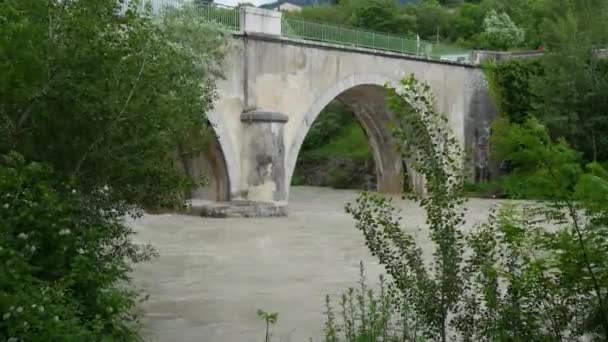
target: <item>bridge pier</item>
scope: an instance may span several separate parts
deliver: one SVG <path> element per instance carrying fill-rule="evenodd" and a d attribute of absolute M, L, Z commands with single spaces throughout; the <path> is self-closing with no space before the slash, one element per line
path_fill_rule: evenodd
<path fill-rule="evenodd" d="M 288 188 L 285 164 L 284 126 L 288 120 L 288 116 L 282 113 L 265 111 L 251 111 L 240 114 L 243 127 L 241 139 L 241 176 L 240 191 L 233 194 L 229 202 L 207 204 L 196 209 L 196 213 L 204 216 L 219 217 L 238 217 L 287 216 L 287 198 Z"/>

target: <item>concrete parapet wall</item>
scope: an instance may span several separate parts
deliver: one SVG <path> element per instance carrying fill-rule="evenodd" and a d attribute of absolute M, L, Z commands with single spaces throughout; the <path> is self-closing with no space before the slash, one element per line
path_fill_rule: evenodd
<path fill-rule="evenodd" d="M 486 62 L 491 61 L 496 62 L 500 62 L 519 59 L 525 59 L 538 58 L 542 56 L 545 52 L 536 50 L 516 52 L 494 51 L 477 50 L 472 52 L 472 63 L 476 65 L 480 65 Z"/>
<path fill-rule="evenodd" d="M 244 34 L 258 34 L 276 36 L 281 36 L 281 23 L 282 13 L 277 11 L 273 11 L 247 6 L 241 7 L 240 17 L 241 29 Z"/>

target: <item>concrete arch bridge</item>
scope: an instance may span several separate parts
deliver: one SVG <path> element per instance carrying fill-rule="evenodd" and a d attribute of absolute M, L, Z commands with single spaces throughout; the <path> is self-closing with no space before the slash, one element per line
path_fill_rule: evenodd
<path fill-rule="evenodd" d="M 209 116 L 217 137 L 215 146 L 206 156 L 192 162 L 192 167 L 197 170 L 208 169 L 212 175 L 211 188 L 208 198 L 217 202 L 200 208 L 206 215 L 225 216 L 239 215 L 250 216 L 286 215 L 291 180 L 299 151 L 310 127 L 323 108 L 334 99 L 338 99 L 352 109 L 368 137 L 377 170 L 378 190 L 384 192 L 400 192 L 403 188 L 403 162 L 396 151 L 390 132 L 392 115 L 386 106 L 386 93 L 383 85 L 397 82 L 405 76 L 411 74 L 430 85 L 437 99 L 436 107 L 446 115 L 459 141 L 471 157 L 472 177 L 482 177 L 487 167 L 487 140 L 490 123 L 496 112 L 489 98 L 486 84 L 481 68 L 464 60 L 452 61 L 351 45 L 344 45 L 291 37 L 285 33 L 285 23 L 279 12 L 246 7 L 239 10 L 239 29 L 233 34 L 233 45 L 225 61 L 225 79 L 218 84 L 220 96 L 213 111 Z M 418 190 L 422 186 L 414 174 L 409 175 Z"/>

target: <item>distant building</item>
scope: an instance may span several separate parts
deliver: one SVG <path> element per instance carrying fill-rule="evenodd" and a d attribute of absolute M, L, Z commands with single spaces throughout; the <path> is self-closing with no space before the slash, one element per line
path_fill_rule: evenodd
<path fill-rule="evenodd" d="M 285 11 L 289 12 L 294 11 L 301 11 L 302 7 L 302 6 L 296 3 L 297 0 L 293 0 L 289 1 L 290 0 L 286 1 L 278 1 L 266 4 L 259 6 L 261 8 L 272 10 L 281 11 Z"/>
<path fill-rule="evenodd" d="M 302 7 L 298 5 L 294 4 L 290 2 L 285 2 L 281 4 L 274 10 L 282 11 L 293 12 L 297 12 L 301 11 Z"/>

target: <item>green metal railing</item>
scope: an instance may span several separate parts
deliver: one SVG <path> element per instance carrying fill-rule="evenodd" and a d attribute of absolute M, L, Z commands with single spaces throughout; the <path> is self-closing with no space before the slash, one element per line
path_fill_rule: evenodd
<path fill-rule="evenodd" d="M 240 31 L 240 12 L 239 8 L 215 4 L 209 4 L 195 3 L 190 0 L 146 0 L 143 2 L 150 5 L 153 13 L 157 15 L 162 15 L 162 14 L 172 10 L 187 9 L 193 11 L 206 20 L 214 22 L 232 31 Z"/>
<path fill-rule="evenodd" d="M 423 58 L 449 60 L 463 62 L 470 62 L 470 50 L 463 49 L 452 45 L 431 42 L 411 37 L 401 36 L 344 27 L 322 24 L 283 17 L 281 24 L 281 35 L 285 37 L 330 43 L 339 45 L 387 51 L 418 56 Z M 154 14 L 161 15 L 169 10 L 180 9 L 188 9 L 194 11 L 206 20 L 215 22 L 229 30 L 236 32 L 241 31 L 240 14 L 242 10 L 238 7 L 232 7 L 213 4 L 207 4 L 195 3 L 191 0 L 144 0 L 145 5 L 149 5 Z"/>
<path fill-rule="evenodd" d="M 216 5 L 195 5 L 196 11 L 205 18 L 210 21 L 214 21 L 219 24 L 231 30 L 236 31 L 240 31 L 240 12 L 238 8 Z"/>
<path fill-rule="evenodd" d="M 329 25 L 286 18 L 282 18 L 282 36 L 301 39 L 332 43 L 342 45 L 388 51 L 419 56 L 434 59 L 443 59 L 464 61 L 468 61 L 469 57 L 470 51 L 465 49 L 444 44 L 439 44 L 433 43 L 412 37 L 407 37 L 349 28 Z"/>

